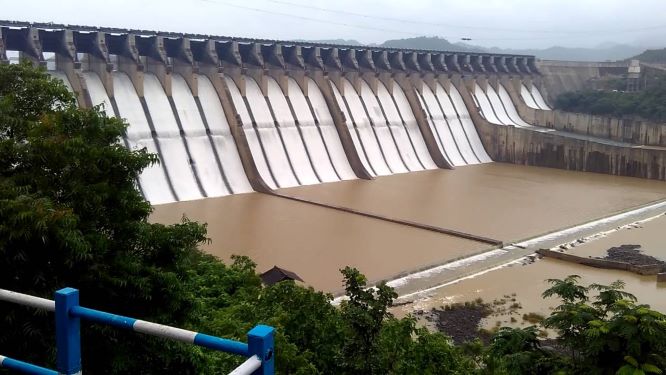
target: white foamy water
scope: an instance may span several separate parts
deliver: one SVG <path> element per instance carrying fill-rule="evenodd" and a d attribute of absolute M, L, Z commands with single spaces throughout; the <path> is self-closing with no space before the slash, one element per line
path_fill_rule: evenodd
<path fill-rule="evenodd" d="M 441 273 L 457 269 L 463 266 L 468 266 L 506 253 L 512 250 L 533 248 L 540 244 L 548 242 L 590 229 L 596 228 L 623 220 L 633 216 L 637 216 L 653 210 L 666 209 L 666 202 L 658 203 L 604 218 L 526 241 L 506 246 L 501 249 L 494 250 L 481 254 L 463 259 L 390 281 L 388 285 L 395 287 L 406 285 L 411 281 L 434 276 Z M 526 262 L 537 254 L 528 254 L 517 259 L 468 275 L 434 286 L 399 296 L 398 299 L 406 299 L 419 296 L 425 296 L 434 291 L 459 282 L 477 277 L 510 266 Z M 567 249 L 605 237 L 613 233 L 624 229 L 633 228 L 662 216 L 665 214 L 661 213 L 640 220 L 624 224 L 610 230 L 602 231 L 570 241 L 564 242 L 551 247 L 550 250 Z"/>

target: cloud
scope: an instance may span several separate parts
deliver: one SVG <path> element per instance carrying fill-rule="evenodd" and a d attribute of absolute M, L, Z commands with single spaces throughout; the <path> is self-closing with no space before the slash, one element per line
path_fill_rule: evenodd
<path fill-rule="evenodd" d="M 154 0 L 135 1 L 65 0 L 60 1 L 32 0 L 28 2 L 6 1 L 3 5 L 3 18 L 17 20 L 107 26 L 276 39 L 354 39 L 367 43 L 419 35 L 442 36 L 454 42 L 464 37 L 472 38 L 475 44 L 508 48 L 545 47 L 554 45 L 575 46 L 593 46 L 605 42 L 660 41 L 666 36 L 666 22 L 662 19 L 666 11 L 666 3 L 662 0 L 642 0 L 638 3 L 630 4 L 623 0 L 475 0 L 340 0 L 333 2 L 322 0 Z M 662 26 L 649 29 L 645 27 Z"/>

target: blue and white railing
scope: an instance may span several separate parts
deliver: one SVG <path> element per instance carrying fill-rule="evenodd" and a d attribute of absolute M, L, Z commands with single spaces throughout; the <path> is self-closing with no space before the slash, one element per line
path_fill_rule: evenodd
<path fill-rule="evenodd" d="M 141 320 L 79 306 L 79 291 L 72 288 L 65 288 L 55 292 L 55 301 L 33 296 L 0 289 L 0 300 L 44 310 L 55 312 L 57 357 L 56 361 L 57 371 L 45 368 L 0 355 L 0 367 L 14 370 L 28 374 L 45 375 L 74 375 L 82 373 L 80 334 L 80 319 L 159 337 L 188 343 L 249 358 L 230 374 L 237 375 L 274 375 L 274 328 L 259 324 L 247 333 L 248 343 L 241 342 Z"/>

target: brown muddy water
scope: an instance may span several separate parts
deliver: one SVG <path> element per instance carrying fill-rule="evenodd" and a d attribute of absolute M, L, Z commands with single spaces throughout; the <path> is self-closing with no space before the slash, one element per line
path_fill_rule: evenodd
<path fill-rule="evenodd" d="M 666 184 L 662 182 L 596 174 L 493 163 L 448 170 L 427 171 L 382 177 L 372 181 L 355 180 L 287 189 L 280 191 L 285 194 L 387 216 L 494 238 L 507 242 L 527 238 L 584 222 L 666 198 Z M 316 289 L 335 292 L 342 288 L 339 269 L 347 265 L 359 268 L 372 281 L 388 278 L 487 250 L 490 245 L 438 233 L 258 193 L 246 194 L 156 206 L 150 220 L 167 224 L 179 221 L 183 215 L 200 222 L 207 222 L 211 244 L 204 246 L 204 250 L 227 261 L 232 254 L 246 255 L 257 261 L 259 273 L 277 265 L 295 272 Z"/>
<path fill-rule="evenodd" d="M 653 201 L 666 198 L 666 182 L 553 169 L 521 166 L 502 163 L 490 163 L 480 165 L 461 167 L 454 170 L 435 170 L 381 177 L 374 181 L 354 180 L 321 185 L 311 185 L 281 190 L 285 194 L 374 213 L 433 225 L 497 239 L 507 242 L 516 241 L 604 216 Z"/>
<path fill-rule="evenodd" d="M 553 298 L 543 299 L 541 295 L 549 286 L 547 279 L 557 278 L 561 279 L 573 274 L 582 276 L 580 282 L 585 285 L 596 283 L 607 285 L 619 279 L 626 283 L 625 290 L 635 295 L 640 303 L 648 304 L 655 309 L 666 313 L 666 283 L 656 283 L 656 276 L 643 276 L 628 272 L 594 268 L 548 258 L 543 258 L 531 263 L 517 262 L 506 267 L 461 280 L 423 294 L 412 297 L 412 303 L 395 308 L 396 315 L 401 316 L 420 310 L 426 311 L 449 304 L 470 301 L 480 298 L 487 302 L 507 297 L 514 298 L 521 306 L 514 314 L 492 315 L 480 324 L 486 328 L 491 328 L 499 324 L 506 326 L 526 326 L 531 324 L 522 320 L 522 314 L 534 312 L 547 317 L 559 301 Z M 666 230 L 666 216 L 662 215 L 648 221 L 626 226 L 590 240 L 567 250 L 567 253 L 583 256 L 605 256 L 607 249 L 625 244 L 638 244 L 642 246 L 642 252 L 662 260 L 666 260 L 666 245 L 663 234 Z M 517 321 L 512 323 L 511 316 Z"/>

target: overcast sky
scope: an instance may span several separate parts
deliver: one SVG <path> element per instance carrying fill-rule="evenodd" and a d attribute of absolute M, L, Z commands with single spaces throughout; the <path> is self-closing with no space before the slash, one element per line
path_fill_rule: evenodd
<path fill-rule="evenodd" d="M 377 43 L 387 40 L 425 35 L 443 37 L 453 42 L 472 37 L 471 44 L 509 48 L 543 48 L 555 45 L 578 47 L 596 46 L 608 42 L 631 43 L 649 47 L 666 47 L 666 0 L 389 0 L 112 0 L 0 0 L 1 19 L 102 26 L 275 39 L 354 39 L 364 43 Z"/>

